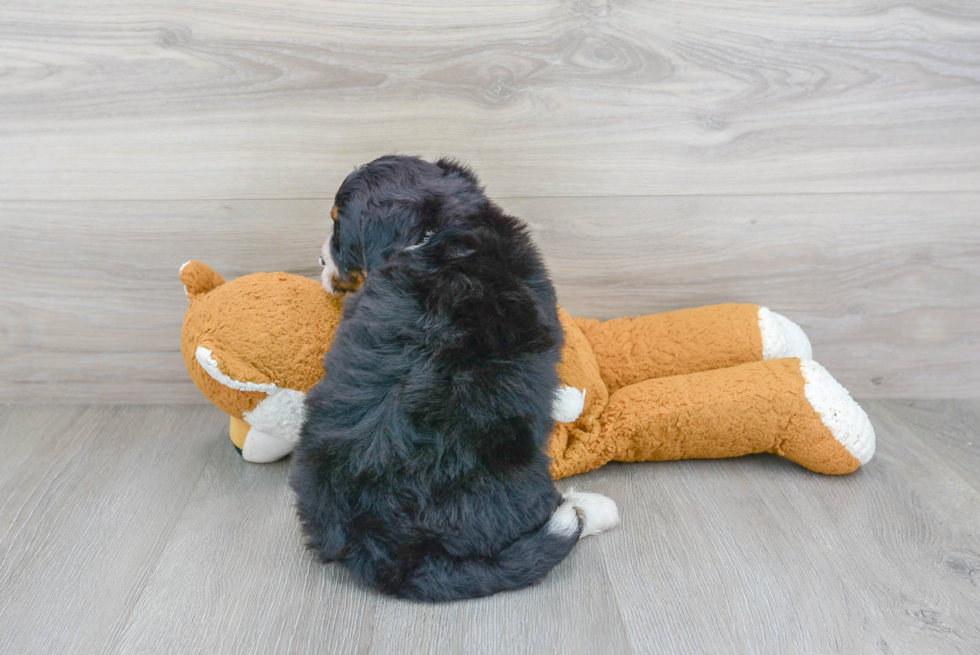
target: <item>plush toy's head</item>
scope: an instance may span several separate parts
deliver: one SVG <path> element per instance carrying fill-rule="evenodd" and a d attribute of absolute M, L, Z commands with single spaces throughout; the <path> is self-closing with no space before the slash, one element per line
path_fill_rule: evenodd
<path fill-rule="evenodd" d="M 182 335 L 182 353 L 190 376 L 204 396 L 231 416 L 231 439 L 250 461 L 270 461 L 284 455 L 291 448 L 281 442 L 282 437 L 297 438 L 303 395 L 323 377 L 323 358 L 331 344 L 342 314 L 342 297 L 327 294 L 319 282 L 287 273 L 254 273 L 228 282 L 205 264 L 192 260 L 183 266 L 180 274 L 190 305 L 185 316 Z M 572 318 L 559 308 L 559 316 L 567 337 L 559 372 L 571 403 L 571 415 L 557 427 L 549 446 L 554 453 L 576 452 L 597 440 L 601 426 L 599 418 L 610 399 L 590 344 Z M 263 446 L 255 440 L 268 436 Z"/>
<path fill-rule="evenodd" d="M 219 408 L 236 418 L 253 409 L 269 394 L 282 389 L 308 391 L 323 375 L 322 360 L 331 343 L 342 313 L 342 299 L 338 296 L 328 295 L 317 281 L 283 272 L 250 274 L 228 282 L 202 262 L 191 261 L 183 266 L 180 274 L 190 305 L 185 317 L 182 335 L 182 351 L 189 374 L 200 391 Z"/>

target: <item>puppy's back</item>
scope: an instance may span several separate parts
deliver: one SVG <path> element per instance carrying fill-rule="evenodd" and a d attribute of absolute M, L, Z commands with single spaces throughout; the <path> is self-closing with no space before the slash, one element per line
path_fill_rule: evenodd
<path fill-rule="evenodd" d="M 615 504 L 582 500 L 589 494 L 562 501 L 548 473 L 548 462 L 542 448 L 554 424 L 549 413 L 558 383 L 557 368 L 562 342 L 553 289 L 542 260 L 522 224 L 488 203 L 480 212 L 432 234 L 421 246 L 403 250 L 370 275 L 348 311 L 325 363 L 327 376 L 308 396 L 308 418 L 295 456 L 292 481 L 298 497 L 298 510 L 308 542 L 327 560 L 339 559 L 365 582 L 389 594 L 422 600 L 446 600 L 479 596 L 533 584 L 563 559 L 582 533 L 582 515 L 591 515 L 593 526 L 615 523 Z"/>

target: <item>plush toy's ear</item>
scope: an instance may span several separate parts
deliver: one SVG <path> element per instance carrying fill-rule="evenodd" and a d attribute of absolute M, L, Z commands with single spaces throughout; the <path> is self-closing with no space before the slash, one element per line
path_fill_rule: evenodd
<path fill-rule="evenodd" d="M 226 282 L 221 276 L 203 262 L 191 260 L 181 266 L 179 275 L 184 287 L 188 299 L 192 299 L 201 294 L 206 293 Z"/>

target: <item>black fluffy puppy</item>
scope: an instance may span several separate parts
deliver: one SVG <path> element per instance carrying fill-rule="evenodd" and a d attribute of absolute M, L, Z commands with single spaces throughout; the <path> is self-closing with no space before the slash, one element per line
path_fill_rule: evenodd
<path fill-rule="evenodd" d="M 307 395 L 305 422 L 293 462 L 291 483 L 297 495 L 298 512 L 309 544 L 326 561 L 341 561 L 362 581 L 386 593 L 419 600 L 438 601 L 475 597 L 529 585 L 541 579 L 568 554 L 577 539 L 617 524 L 616 504 L 601 495 L 570 492 L 561 497 L 551 480 L 543 447 L 554 424 L 550 412 L 560 383 L 556 370 L 563 341 L 553 285 L 522 221 L 505 214 L 486 197 L 471 171 L 447 160 L 432 164 L 416 158 L 387 156 L 363 166 L 347 177 L 335 198 L 334 231 L 328 243 L 324 280 L 330 287 L 346 289 L 363 277 L 363 287 L 345 302 L 344 317 L 325 362 L 325 378 Z"/>

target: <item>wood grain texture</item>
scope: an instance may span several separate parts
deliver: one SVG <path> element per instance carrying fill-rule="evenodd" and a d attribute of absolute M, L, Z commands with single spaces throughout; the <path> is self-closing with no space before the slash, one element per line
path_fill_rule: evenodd
<path fill-rule="evenodd" d="M 215 451 L 138 602 L 115 649 L 121 653 L 193 652 L 210 653 L 326 652 L 337 653 L 443 653 L 560 652 L 573 653 L 630 652 L 624 626 L 618 621 L 616 604 L 596 544 L 585 544 L 539 587 L 477 601 L 430 606 L 382 598 L 359 587 L 342 567 L 320 565 L 303 547 L 287 483 L 288 461 L 266 466 L 248 465 L 230 446 Z"/>
<path fill-rule="evenodd" d="M 766 501 L 772 490 L 766 485 L 765 458 L 749 458 L 744 460 L 683 462 L 663 467 L 620 465 L 596 473 L 616 481 L 609 492 L 623 507 L 623 525 L 636 527 L 609 536 L 602 545 L 610 576 L 636 652 L 714 652 L 720 643 L 741 653 L 803 653 L 862 652 L 858 617 L 851 617 L 843 582 L 792 512 L 792 499 L 773 505 Z M 794 477 L 803 475 L 792 464 L 785 467 Z"/>
<path fill-rule="evenodd" d="M 632 649 L 629 627 L 621 615 L 620 601 L 610 584 L 608 567 L 617 565 L 615 559 L 604 555 L 599 540 L 586 539 L 580 542 L 568 557 L 536 587 L 473 601 L 422 608 L 413 604 L 387 601 L 379 605 L 374 631 L 376 640 L 371 653 L 390 653 L 394 643 L 408 653 L 471 653 L 485 655 L 500 653 L 639 653 L 648 651 Z M 581 479 L 559 482 L 559 488 L 575 487 L 599 493 L 607 493 L 608 481 Z"/>
<path fill-rule="evenodd" d="M 0 623 L 0 650 L 11 653 L 101 652 L 123 626 L 197 480 L 218 433 L 226 424 L 219 412 L 207 407 L 5 407 L 0 408 L 0 446 L 5 454 L 0 465 Z"/>
<path fill-rule="evenodd" d="M 858 397 L 967 397 L 980 395 L 980 193 L 649 198 L 501 199 L 504 208 L 528 220 L 558 286 L 561 302 L 574 315 L 610 318 L 730 301 L 762 303 L 802 324 L 814 343 L 815 357 Z M 0 401 L 142 402 L 204 402 L 189 380 L 179 353 L 179 329 L 187 303 L 176 273 L 181 263 L 192 258 L 204 260 L 229 279 L 258 270 L 284 270 L 314 277 L 330 201 L 40 202 L 0 202 L 0 239 L 8 249 L 0 261 Z"/>
<path fill-rule="evenodd" d="M 378 598 L 359 589 L 341 568 L 320 565 L 303 548 L 287 478 L 289 461 L 259 466 L 245 462 L 222 433 L 196 486 L 133 610 L 126 627 L 114 645 L 114 653 L 358 653 L 372 640 L 372 622 Z"/>
<path fill-rule="evenodd" d="M 611 465 L 560 484 L 610 495 L 618 502 L 624 523 L 612 532 L 583 540 L 539 587 L 474 601 L 437 605 L 419 605 L 385 598 L 359 587 L 341 567 L 319 565 L 302 547 L 287 481 L 289 461 L 270 465 L 245 464 L 227 442 L 221 413 L 212 407 L 87 407 L 0 406 L 0 444 L 11 457 L 0 460 L 0 629 L 5 653 L 255 653 L 278 652 L 369 653 L 694 653 L 717 652 L 768 654 L 936 653 L 969 655 L 980 650 L 980 489 L 976 475 L 979 401 L 869 401 L 866 406 L 879 436 L 877 457 L 852 476 L 822 477 L 774 456 L 762 455 L 729 460 Z"/>
<path fill-rule="evenodd" d="M 826 196 L 720 197 L 515 200 L 504 205 L 531 221 L 569 313 L 607 318 L 725 302 L 749 302 L 770 307 L 800 324 L 813 342 L 814 356 L 857 397 L 976 397 L 980 391 L 980 196 L 974 194 L 850 194 Z"/>
<path fill-rule="evenodd" d="M 866 405 L 878 433 L 878 451 L 871 463 L 852 475 L 836 479 L 805 473 L 785 460 L 762 455 L 733 460 L 631 465 L 600 469 L 595 475 L 608 475 L 617 482 L 607 491 L 626 507 L 644 510 L 624 515 L 624 525 L 633 526 L 602 541 L 607 557 L 622 556 L 617 566 L 606 565 L 635 647 L 642 643 L 645 652 L 711 652 L 718 643 L 739 644 L 738 652 L 849 653 L 972 653 L 980 642 L 980 593 L 974 573 L 980 553 L 975 527 L 980 523 L 980 493 L 950 469 L 950 463 L 917 436 L 927 430 L 936 442 L 952 444 L 962 440 L 962 433 L 944 429 L 950 420 L 911 422 L 900 401 L 871 401 Z M 975 400 L 944 404 L 954 423 L 975 415 Z"/>
<path fill-rule="evenodd" d="M 883 405 L 881 412 L 886 408 L 891 409 L 893 422 L 901 422 L 916 433 L 927 448 L 934 450 L 967 482 L 980 492 L 980 435 L 977 430 L 980 425 L 980 401 L 919 400 L 906 402 L 899 405 Z M 968 571 L 975 583 L 980 587 L 980 560 Z"/>
<path fill-rule="evenodd" d="M 285 270 L 313 276 L 317 271 L 316 261 L 329 206 L 312 201 L 258 202 L 244 203 L 189 202 L 99 203 L 5 203 L 0 210 L 0 237 L 9 251 L 0 263 L 0 280 L 5 290 L 0 302 L 0 325 L 4 326 L 0 346 L 0 400 L 22 401 L 83 399 L 90 402 L 195 402 L 200 400 L 179 355 L 180 326 L 188 304 L 177 275 L 181 264 L 194 257 L 208 263 L 229 278 L 260 270 Z"/>
<path fill-rule="evenodd" d="M 980 184 L 980 6 L 966 0 L 852 0 L 821 3 L 643 2 L 514 0 L 493 3 L 292 1 L 200 2 L 193 0 L 156 0 L 135 6 L 113 0 L 87 2 L 16 0 L 0 7 L 0 199 L 191 199 L 328 197 L 350 166 L 391 151 L 464 157 L 478 168 L 495 196 L 564 196 L 736 194 L 976 190 Z"/>

